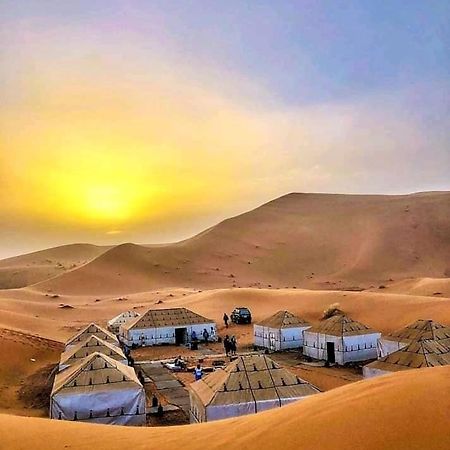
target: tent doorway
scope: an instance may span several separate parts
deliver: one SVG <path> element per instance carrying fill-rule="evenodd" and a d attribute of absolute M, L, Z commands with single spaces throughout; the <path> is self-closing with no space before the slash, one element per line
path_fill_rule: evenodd
<path fill-rule="evenodd" d="M 276 350 L 275 341 L 275 334 L 272 332 L 270 332 L 269 335 L 269 348 L 271 351 L 275 351 Z"/>
<path fill-rule="evenodd" d="M 327 353 L 327 362 L 333 364 L 335 363 L 335 347 L 334 342 L 328 342 L 326 343 Z"/>
<path fill-rule="evenodd" d="M 187 341 L 187 328 L 176 328 L 175 331 L 175 344 L 178 345 L 182 345 L 186 343 Z"/>

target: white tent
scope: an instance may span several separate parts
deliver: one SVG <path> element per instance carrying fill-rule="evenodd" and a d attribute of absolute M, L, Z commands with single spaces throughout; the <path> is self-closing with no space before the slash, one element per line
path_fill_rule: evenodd
<path fill-rule="evenodd" d="M 185 344 L 191 341 L 193 331 L 200 341 L 205 328 L 209 334 L 209 340 L 217 340 L 217 334 L 215 322 L 191 311 L 185 308 L 171 308 L 165 309 L 150 310 L 135 319 L 131 320 L 120 326 L 120 336 L 123 342 L 129 346 L 147 346 L 163 344 Z"/>
<path fill-rule="evenodd" d="M 377 343 L 381 334 L 358 322 L 342 314 L 324 320 L 320 325 L 310 328 L 304 332 L 304 337 L 303 354 L 312 358 L 342 365 L 349 362 L 365 361 L 377 358 Z"/>
<path fill-rule="evenodd" d="M 254 346 L 262 348 L 266 348 L 272 351 L 277 351 L 289 349 L 299 348 L 303 346 L 303 332 L 312 326 L 304 320 L 299 318 L 288 311 L 278 311 L 277 313 L 261 321 L 254 324 Z"/>
<path fill-rule="evenodd" d="M 92 335 L 85 340 L 63 352 L 61 356 L 59 367 L 60 371 L 73 364 L 77 363 L 82 359 L 93 353 L 98 352 L 106 355 L 113 359 L 122 363 L 128 366 L 128 360 L 120 348 L 101 339 L 94 335 Z"/>
<path fill-rule="evenodd" d="M 133 310 L 129 310 L 122 313 L 109 320 L 107 326 L 109 331 L 110 331 L 115 334 L 119 334 L 120 326 L 130 320 L 140 316 L 141 315 L 137 312 Z"/>
<path fill-rule="evenodd" d="M 411 343 L 399 350 L 383 357 L 363 367 L 363 374 L 365 378 L 369 378 L 395 372 L 419 368 L 441 366 L 450 364 L 450 349 L 438 341 L 430 340 L 419 340 Z"/>
<path fill-rule="evenodd" d="M 450 328 L 432 320 L 426 320 L 420 319 L 403 328 L 380 338 L 378 345 L 378 357 L 384 357 L 408 345 L 409 343 L 420 340 L 433 340 L 438 341 L 446 345 L 450 345 Z"/>
<path fill-rule="evenodd" d="M 146 423 L 146 397 L 145 392 L 133 369 L 101 353 L 93 353 L 79 362 L 56 374 L 50 401 L 50 418 L 54 419 L 124 425 L 142 425 Z"/>
<path fill-rule="evenodd" d="M 190 385 L 190 410 L 191 422 L 204 422 L 256 413 L 281 406 L 304 398 L 319 392 L 315 387 L 280 366 L 268 357 L 264 355 L 252 355 L 248 356 L 241 356 L 229 364 L 224 370 L 220 369 L 195 382 Z"/>
<path fill-rule="evenodd" d="M 105 341 L 114 345 L 119 346 L 119 342 L 116 336 L 110 332 L 94 323 L 90 323 L 67 341 L 65 345 L 65 349 L 67 350 L 75 346 L 84 341 L 91 336 L 94 335 L 100 338 Z"/>

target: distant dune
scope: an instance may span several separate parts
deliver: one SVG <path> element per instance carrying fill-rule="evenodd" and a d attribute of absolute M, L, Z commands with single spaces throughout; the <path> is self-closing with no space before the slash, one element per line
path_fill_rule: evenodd
<path fill-rule="evenodd" d="M 0 289 L 8 289 L 24 287 L 53 277 L 86 263 L 109 249 L 109 247 L 104 247 L 87 244 L 72 244 L 35 252 L 19 256 L 6 259 L 0 261 Z"/>
<path fill-rule="evenodd" d="M 33 418 L 28 418 L 0 415 L 1 448 L 48 450 L 65 448 L 78 449 L 98 449 L 121 450 L 125 447 L 136 449 L 156 448 L 161 449 L 197 449 L 201 448 L 216 449 L 305 449 L 335 450 L 339 449 L 392 450 L 442 450 L 450 448 L 450 434 L 448 430 L 448 412 L 450 408 L 450 395 L 442 395 L 450 391 L 450 367 L 443 367 L 412 370 L 360 382 L 331 390 L 285 407 L 250 416 L 198 425 L 163 428 L 130 428 L 115 426 L 93 425 Z"/>
<path fill-rule="evenodd" d="M 377 287 L 409 278 L 444 278 L 450 276 L 450 192 L 430 192 L 399 196 L 310 194 L 290 194 L 270 202 L 252 211 L 227 220 L 192 238 L 176 244 L 148 246 L 124 244 L 110 249 L 88 263 L 39 284 L 38 289 L 48 289 L 69 294 L 118 294 L 170 287 L 216 288 L 221 287 L 304 287 L 318 289 L 340 289 Z"/>

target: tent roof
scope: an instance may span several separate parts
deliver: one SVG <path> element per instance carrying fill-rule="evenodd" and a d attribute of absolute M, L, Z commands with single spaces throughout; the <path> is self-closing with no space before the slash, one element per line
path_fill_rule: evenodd
<path fill-rule="evenodd" d="M 212 405 L 225 405 L 252 402 L 262 400 L 271 400 L 294 399 L 314 394 L 320 392 L 317 388 L 296 376 L 286 369 L 281 367 L 266 355 L 252 355 L 248 356 L 241 356 L 232 362 L 223 370 L 219 369 L 200 380 L 190 385 L 190 389 L 197 394 L 200 400 L 205 406 Z"/>
<path fill-rule="evenodd" d="M 361 323 L 356 321 L 345 315 L 339 314 L 340 315 L 333 316 L 325 320 L 318 325 L 311 328 L 305 331 L 309 332 L 339 336 L 348 336 L 377 333 L 376 331 Z"/>
<path fill-rule="evenodd" d="M 140 316 L 141 315 L 137 312 L 133 310 L 128 310 L 116 316 L 108 321 L 108 325 L 112 325 L 124 319 L 128 320 L 129 319 L 133 319 Z"/>
<path fill-rule="evenodd" d="M 440 366 L 450 364 L 450 348 L 434 340 L 424 340 L 420 341 L 415 341 L 403 348 L 369 364 L 368 367 L 389 371 L 396 371 L 415 368 Z"/>
<path fill-rule="evenodd" d="M 53 385 L 52 396 L 62 391 L 74 393 L 91 392 L 95 387 L 110 390 L 124 389 L 130 386 L 142 387 L 133 368 L 115 360 L 108 356 L 98 352 L 95 352 L 57 374 Z"/>
<path fill-rule="evenodd" d="M 256 323 L 256 325 L 273 328 L 280 328 L 278 329 L 287 328 L 292 328 L 309 326 L 310 324 L 306 321 L 296 316 L 289 311 L 283 310 L 285 311 L 278 311 L 273 315 L 261 321 Z"/>
<path fill-rule="evenodd" d="M 172 308 L 168 309 L 152 309 L 143 314 L 143 315 L 125 323 L 122 328 L 129 329 L 138 329 L 155 328 L 175 326 L 191 325 L 194 324 L 212 323 L 215 321 L 204 317 L 185 308 Z"/>
<path fill-rule="evenodd" d="M 101 339 L 94 335 L 92 335 L 85 340 L 81 342 L 72 348 L 62 353 L 60 361 L 61 364 L 72 364 L 89 355 L 95 352 L 99 352 L 103 354 L 107 355 L 116 360 L 126 360 L 125 356 L 120 348 Z"/>
<path fill-rule="evenodd" d="M 386 336 L 387 339 L 402 342 L 410 342 L 420 340 L 449 340 L 450 343 L 450 328 L 432 320 L 419 319 L 403 328 L 392 333 Z"/>
<path fill-rule="evenodd" d="M 85 327 L 67 341 L 65 345 L 75 345 L 80 342 L 84 341 L 92 335 L 94 335 L 102 339 L 117 345 L 118 341 L 116 336 L 110 332 L 94 323 L 91 323 Z"/>

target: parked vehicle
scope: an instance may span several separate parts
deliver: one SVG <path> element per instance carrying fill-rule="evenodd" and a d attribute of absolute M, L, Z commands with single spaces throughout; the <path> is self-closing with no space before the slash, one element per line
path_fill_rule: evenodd
<path fill-rule="evenodd" d="M 231 321 L 237 324 L 246 324 L 244 323 L 250 324 L 252 320 L 252 318 L 251 313 L 249 309 L 245 307 L 236 307 L 231 314 Z"/>

